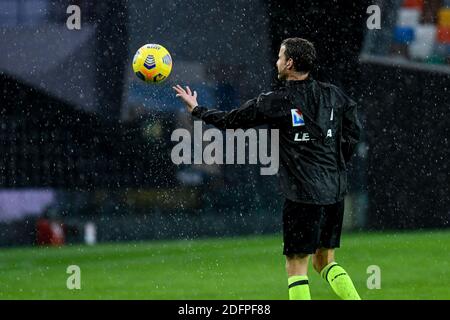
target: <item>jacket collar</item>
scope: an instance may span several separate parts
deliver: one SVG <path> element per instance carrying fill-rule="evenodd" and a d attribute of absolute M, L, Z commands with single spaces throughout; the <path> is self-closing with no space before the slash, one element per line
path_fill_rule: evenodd
<path fill-rule="evenodd" d="M 289 80 L 285 81 L 285 85 L 286 87 L 290 87 L 295 86 L 308 84 L 312 82 L 313 80 L 312 76 L 310 74 L 307 79 L 301 80 Z"/>

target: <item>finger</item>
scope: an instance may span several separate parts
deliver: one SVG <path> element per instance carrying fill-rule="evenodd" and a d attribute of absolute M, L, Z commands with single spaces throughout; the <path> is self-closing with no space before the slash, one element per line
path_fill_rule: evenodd
<path fill-rule="evenodd" d="M 190 86 L 186 86 L 186 91 L 191 97 L 192 95 L 192 93 L 189 87 Z"/>
<path fill-rule="evenodd" d="M 181 93 L 185 93 L 185 90 L 179 85 L 176 86 Z"/>
<path fill-rule="evenodd" d="M 194 98 L 197 98 L 197 93 L 194 89 Z"/>

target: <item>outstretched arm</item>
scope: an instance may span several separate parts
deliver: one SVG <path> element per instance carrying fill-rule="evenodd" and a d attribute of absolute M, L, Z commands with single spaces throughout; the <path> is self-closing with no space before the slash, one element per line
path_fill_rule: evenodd
<path fill-rule="evenodd" d="M 185 104 L 189 112 L 194 116 L 203 120 L 207 124 L 213 125 L 220 129 L 235 129 L 240 128 L 245 129 L 268 123 L 264 114 L 264 104 L 263 102 L 265 95 L 260 95 L 260 97 L 248 101 L 240 107 L 227 112 L 214 109 L 209 110 L 209 109 L 198 105 L 196 91 L 192 92 L 188 86 L 184 89 L 179 85 L 172 87 L 177 92 L 176 96 L 180 98 Z"/>

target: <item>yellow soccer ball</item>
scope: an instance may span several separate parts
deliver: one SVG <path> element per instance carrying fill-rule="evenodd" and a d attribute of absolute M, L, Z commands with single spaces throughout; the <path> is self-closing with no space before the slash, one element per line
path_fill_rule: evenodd
<path fill-rule="evenodd" d="M 167 79 L 171 72 L 172 68 L 172 59 L 167 49 L 158 44 L 146 44 L 137 50 L 132 62 L 133 69 L 138 78 L 148 83 L 160 83 Z"/>

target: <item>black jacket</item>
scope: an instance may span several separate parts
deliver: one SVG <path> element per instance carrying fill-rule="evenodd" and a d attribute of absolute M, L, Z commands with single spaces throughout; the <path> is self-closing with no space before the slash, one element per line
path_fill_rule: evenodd
<path fill-rule="evenodd" d="M 342 200 L 348 189 L 347 184 L 346 163 L 351 157 L 360 136 L 360 126 L 357 116 L 357 104 L 336 86 L 309 78 L 302 81 L 287 81 L 285 86 L 275 91 L 261 94 L 256 98 L 248 101 L 240 107 L 229 112 L 208 109 L 202 106 L 197 106 L 191 114 L 196 117 L 219 128 L 243 129 L 266 124 L 273 129 L 279 129 L 280 168 L 278 173 L 282 192 L 288 199 L 298 202 L 316 204 L 332 204 Z"/>

